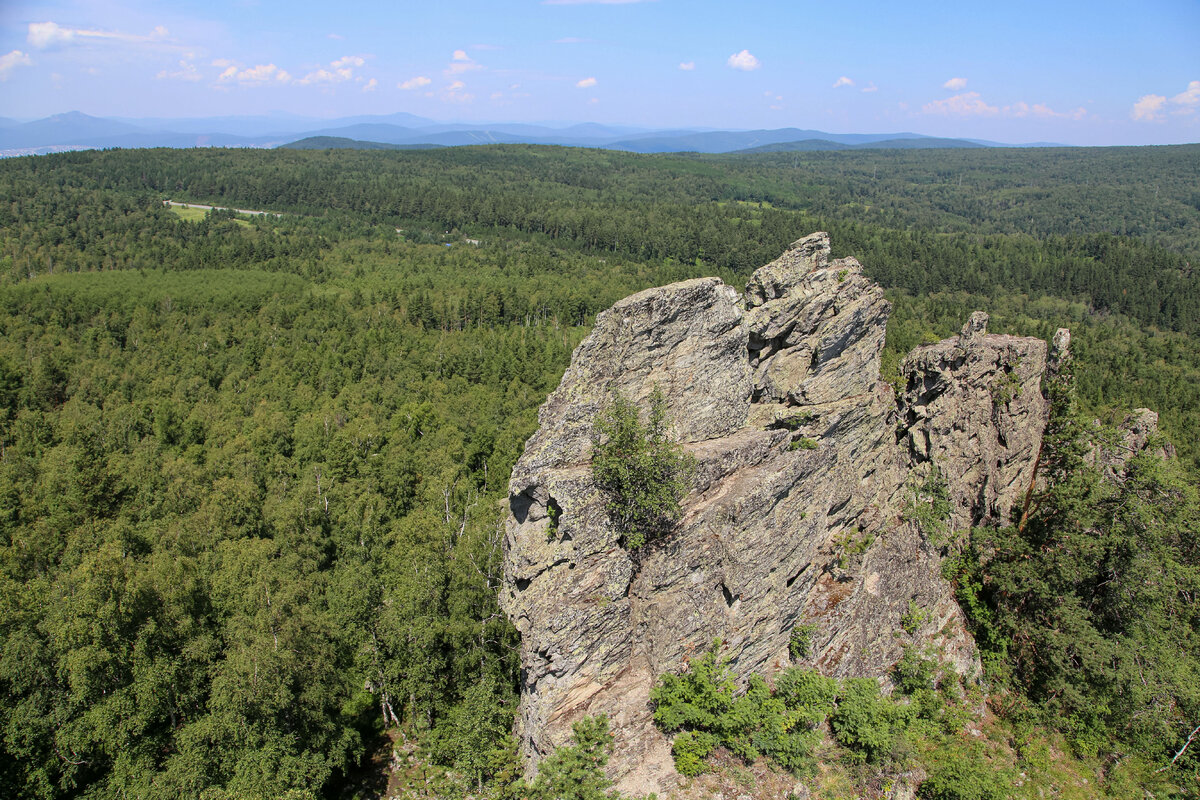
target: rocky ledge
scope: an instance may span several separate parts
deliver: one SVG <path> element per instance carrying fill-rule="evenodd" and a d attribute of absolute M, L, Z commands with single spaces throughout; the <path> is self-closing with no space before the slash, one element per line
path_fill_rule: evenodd
<path fill-rule="evenodd" d="M 521 632 L 522 686 L 518 733 L 530 766 L 570 738 L 572 723 L 586 715 L 608 714 L 616 740 L 608 771 L 622 791 L 668 795 L 678 786 L 668 739 L 653 727 L 648 693 L 661 672 L 677 669 L 719 637 L 737 675 L 777 672 L 791 663 L 788 644 L 794 627 L 808 624 L 815 630 L 807 663 L 832 676 L 885 676 L 907 642 L 931 643 L 964 674 L 978 669 L 972 644 L 949 586 L 940 578 L 937 549 L 904 514 L 915 490 L 937 466 L 952 500 L 952 526 L 1007 519 L 1031 483 L 1047 410 L 1040 386 L 1048 355 L 1043 340 L 987 334 L 987 314 L 974 313 L 957 337 L 916 349 L 903 364 L 904 392 L 879 379 L 889 304 L 855 259 L 831 260 L 828 234 L 817 233 L 795 242 L 778 260 L 756 271 L 743 294 L 712 277 L 636 293 L 598 316 L 593 332 L 577 349 L 561 383 L 539 411 L 539 426 L 511 475 L 502 606 Z M 616 391 L 644 406 L 656 386 L 665 393 L 676 437 L 698 462 L 692 490 L 683 501 L 683 518 L 670 534 L 630 554 L 605 516 L 604 499 L 590 478 L 592 421 Z M 923 610 L 918 626 L 900 624 L 912 601 Z"/>

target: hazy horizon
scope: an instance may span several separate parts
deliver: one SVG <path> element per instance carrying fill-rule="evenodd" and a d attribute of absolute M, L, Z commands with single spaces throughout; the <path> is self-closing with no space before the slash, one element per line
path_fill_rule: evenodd
<path fill-rule="evenodd" d="M 0 115 L 29 121 L 75 110 L 92 116 L 130 119 L 276 115 L 326 119 L 405 112 L 446 123 L 566 125 L 591 123 L 657 129 L 813 129 L 838 133 L 894 132 L 1017 143 L 1050 141 L 1076 145 L 1184 144 L 1200 140 L 1200 52 L 1192 41 L 1200 28 L 1200 4 L 1184 0 L 1144 3 L 1135 16 L 1118 2 L 1048 4 L 1027 2 L 951 7 L 925 2 L 904 6 L 870 3 L 854 10 L 762 0 L 733 6 L 713 0 L 527 0 L 511 3 L 460 2 L 451 7 L 357 4 L 352 15 L 330 4 L 178 1 L 165 8 L 142 0 L 115 4 L 83 0 L 16 0 L 0 8 Z"/>

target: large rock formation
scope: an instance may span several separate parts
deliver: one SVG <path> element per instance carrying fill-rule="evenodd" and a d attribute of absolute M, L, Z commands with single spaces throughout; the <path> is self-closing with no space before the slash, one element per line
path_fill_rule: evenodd
<path fill-rule="evenodd" d="M 878 376 L 890 305 L 854 259 L 830 260 L 828 235 L 819 232 L 794 243 L 781 258 L 754 273 L 744 296 L 712 277 L 636 293 L 602 314 L 538 416 L 540 425 L 511 476 L 503 606 L 522 634 L 523 680 L 518 732 L 531 765 L 570 737 L 572 723 L 585 715 L 608 714 L 616 739 L 609 771 L 623 791 L 670 793 L 677 784 L 667 741 L 652 725 L 648 693 L 661 672 L 673 670 L 720 638 L 737 674 L 773 673 L 789 664 L 790 633 L 800 623 L 815 627 L 809 662 L 829 675 L 885 675 L 906 642 L 931 642 L 964 673 L 975 670 L 973 646 L 947 584 L 939 576 L 937 550 L 904 515 L 916 488 L 937 465 L 953 501 L 953 525 L 1005 518 L 1030 485 L 1046 411 L 1039 384 L 1047 361 L 1044 341 L 986 334 L 987 315 L 974 314 L 958 337 L 917 349 L 902 366 L 906 387 L 900 397 Z M 678 440 L 698 461 L 693 489 L 683 502 L 683 518 L 671 533 L 633 554 L 622 547 L 589 474 L 592 421 L 616 391 L 643 405 L 656 386 L 665 393 Z M 925 612 L 918 630 L 904 633 L 900 619 L 913 601 Z"/>

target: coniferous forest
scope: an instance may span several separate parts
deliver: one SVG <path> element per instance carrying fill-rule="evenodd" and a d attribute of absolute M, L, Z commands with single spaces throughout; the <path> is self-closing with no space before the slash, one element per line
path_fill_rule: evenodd
<path fill-rule="evenodd" d="M 884 377 L 911 347 L 955 333 L 973 308 L 991 313 L 990 330 L 1050 338 L 1059 326 L 1073 329 L 1074 376 L 1059 392 L 1049 443 L 1054 478 L 1021 528 L 944 533 L 945 566 L 982 649 L 986 690 L 958 687 L 915 653 L 896 669 L 906 707 L 844 686 L 837 709 L 865 708 L 861 731 L 835 724 L 817 752 L 823 797 L 884 796 L 886 777 L 918 765 L 929 774 L 920 797 L 1191 797 L 1200 791 L 1200 274 L 1200 147 L 809 152 L 726 156 L 646 155 L 538 146 L 495 146 L 418 151 L 162 150 L 76 152 L 0 161 L 0 795 L 16 798 L 370 798 L 407 792 L 407 796 L 602 797 L 603 728 L 597 721 L 525 784 L 510 732 L 519 675 L 516 634 L 500 612 L 501 520 L 509 470 L 595 314 L 640 288 L 711 274 L 737 286 L 799 236 L 829 230 L 836 256 L 855 255 L 893 301 Z M 1178 460 L 1138 459 L 1118 490 L 1098 479 L 1085 451 L 1132 407 L 1154 408 Z M 255 215 L 167 206 L 165 200 L 271 212 Z"/>

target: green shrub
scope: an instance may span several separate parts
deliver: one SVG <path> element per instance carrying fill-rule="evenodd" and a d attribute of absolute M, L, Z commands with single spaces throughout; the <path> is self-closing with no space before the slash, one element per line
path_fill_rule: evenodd
<path fill-rule="evenodd" d="M 665 397 L 657 386 L 650 398 L 647 422 L 642 424 L 636 405 L 615 392 L 610 403 L 596 421 L 592 438 L 593 450 L 592 473 L 597 486 L 607 495 L 606 509 L 626 548 L 635 550 L 670 530 L 681 516 L 680 501 L 687 492 L 695 460 L 668 437 L 669 424 Z"/>
<path fill-rule="evenodd" d="M 922 535 L 936 546 L 940 547 L 949 543 L 951 533 L 949 523 L 953 510 L 953 506 L 949 496 L 947 482 L 939 467 L 935 464 L 931 464 L 930 472 L 913 492 L 904 511 L 904 519 L 914 521 Z"/>
<path fill-rule="evenodd" d="M 829 720 L 836 739 L 866 761 L 877 762 L 892 749 L 895 738 L 893 726 L 895 715 L 892 704 L 881 695 L 878 683 L 871 678 L 851 678 L 844 682 L 837 701 L 837 707 Z"/>
<path fill-rule="evenodd" d="M 654 719 L 661 729 L 668 733 L 684 729 L 713 729 L 717 727 L 717 720 L 732 707 L 736 685 L 727 667 L 727 660 L 716 657 L 716 642 L 714 647 L 691 663 L 687 671 L 677 675 L 669 673 L 662 675 L 658 684 L 652 689 L 650 697 L 655 707 Z"/>
<path fill-rule="evenodd" d="M 815 625 L 807 623 L 795 626 L 791 632 L 789 640 L 789 653 L 793 661 L 799 661 L 809 656 L 811 652 L 812 639 L 816 629 Z"/>
<path fill-rule="evenodd" d="M 938 671 L 938 665 L 934 659 L 923 656 L 914 646 L 904 646 L 902 658 L 893 666 L 892 673 L 893 679 L 900 691 L 907 695 L 911 695 L 920 690 L 932 691 Z"/>
<path fill-rule="evenodd" d="M 915 601 L 910 599 L 907 610 L 901 615 L 900 623 L 903 630 L 909 635 L 913 635 L 928 618 L 929 612 L 918 605 Z"/>
<path fill-rule="evenodd" d="M 704 760 L 718 745 L 749 762 L 766 755 L 784 768 L 798 773 L 810 770 L 813 764 L 811 753 L 820 737 L 816 730 L 832 708 L 837 682 L 813 671 L 794 667 L 781 674 L 773 692 L 761 675 L 751 675 L 745 693 L 736 696 L 736 684 L 728 670 L 726 661 L 717 658 L 714 648 L 690 664 L 690 670 L 678 675 L 665 674 L 651 693 L 655 721 L 665 732 L 679 731 L 672 748 L 677 770 L 684 775 L 693 776 L 705 770 Z"/>
<path fill-rule="evenodd" d="M 718 738 L 713 734 L 705 731 L 686 731 L 676 736 L 672 746 L 672 751 L 677 771 L 687 777 L 694 777 L 704 772 L 707 766 L 705 760 L 717 746 L 719 742 Z"/>
<path fill-rule="evenodd" d="M 606 791 L 611 784 L 603 772 L 611 751 L 611 739 L 606 715 L 585 718 L 574 724 L 572 744 L 557 749 L 541 762 L 536 778 L 523 796 L 531 800 L 611 800 Z"/>
<path fill-rule="evenodd" d="M 1005 796 L 1001 788 L 1003 784 L 994 772 L 969 755 L 965 753 L 935 768 L 927 780 L 922 783 L 916 795 L 923 800 L 1002 800 Z"/>
<path fill-rule="evenodd" d="M 837 695 L 837 683 L 835 679 L 824 676 L 815 670 L 798 667 L 791 667 L 780 674 L 775 681 L 775 696 L 781 700 L 788 711 L 792 726 L 802 724 L 810 728 L 815 728 L 824 722 L 825 718 L 833 711 L 835 699 Z"/>

